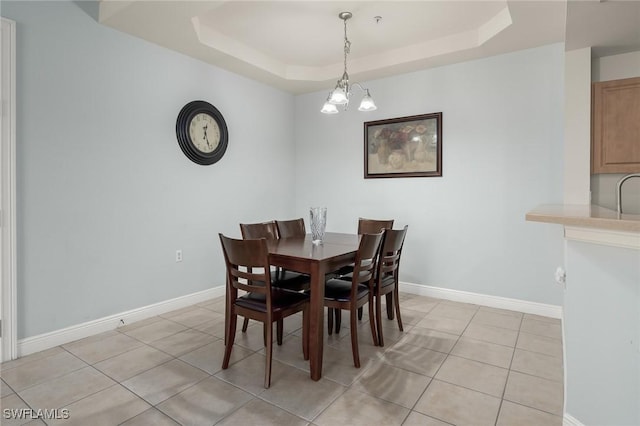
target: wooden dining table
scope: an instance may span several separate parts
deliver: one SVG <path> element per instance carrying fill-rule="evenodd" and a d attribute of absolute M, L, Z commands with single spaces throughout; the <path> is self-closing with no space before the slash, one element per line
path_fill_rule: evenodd
<path fill-rule="evenodd" d="M 309 339 L 310 375 L 313 380 L 319 380 L 322 375 L 323 350 L 324 300 L 325 275 L 341 268 L 354 262 L 359 243 L 360 236 L 355 234 L 333 233 L 325 233 L 322 243 L 314 244 L 309 233 L 303 238 L 287 238 L 267 241 L 269 253 L 269 260 L 271 265 L 310 275 L 311 288 L 310 293 L 310 324 Z"/>

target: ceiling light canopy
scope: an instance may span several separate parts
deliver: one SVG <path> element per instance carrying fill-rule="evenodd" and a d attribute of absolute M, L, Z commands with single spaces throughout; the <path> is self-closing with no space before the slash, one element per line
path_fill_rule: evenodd
<path fill-rule="evenodd" d="M 347 34 L 347 20 L 352 17 L 352 12 L 342 12 L 337 16 L 344 21 L 344 71 L 342 77 L 338 80 L 334 90 L 330 92 L 321 112 L 327 114 L 337 114 L 339 111 L 336 105 L 344 105 L 344 110 L 347 109 L 352 92 L 351 90 L 354 85 L 365 93 L 358 108 L 361 111 L 372 111 L 377 109 L 374 101 L 370 94 L 368 89 L 364 88 L 360 83 L 355 82 L 350 84 L 347 69 L 347 57 L 350 52 L 351 43 L 348 39 Z"/>

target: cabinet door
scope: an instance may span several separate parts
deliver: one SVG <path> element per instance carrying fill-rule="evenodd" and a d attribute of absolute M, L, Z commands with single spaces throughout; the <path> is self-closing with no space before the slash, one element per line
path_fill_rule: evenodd
<path fill-rule="evenodd" d="M 592 174 L 607 173 L 631 173 L 640 172 L 640 77 L 634 78 L 593 83 L 592 88 Z"/>

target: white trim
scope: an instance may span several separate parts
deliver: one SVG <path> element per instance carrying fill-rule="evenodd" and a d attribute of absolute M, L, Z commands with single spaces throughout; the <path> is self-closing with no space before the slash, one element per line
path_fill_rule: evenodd
<path fill-rule="evenodd" d="M 221 286 L 139 308 L 105 317 L 51 332 L 23 339 L 18 342 L 18 352 L 21 357 L 90 336 L 115 329 L 121 326 L 130 324 L 148 318 L 208 300 L 225 294 L 225 287 Z"/>
<path fill-rule="evenodd" d="M 640 250 L 640 233 L 636 232 L 619 231 L 597 228 L 578 227 L 566 226 L 564 228 L 565 239 L 604 245 L 618 247 Z"/>
<path fill-rule="evenodd" d="M 521 300 L 457 290 L 436 287 L 404 282 L 400 282 L 400 290 L 404 292 L 465 303 L 469 303 L 502 309 L 512 310 L 525 313 L 538 315 L 562 319 L 562 306 L 545 304 Z"/>
<path fill-rule="evenodd" d="M 562 345 L 563 379 L 563 411 L 566 415 L 568 386 L 567 385 L 567 357 L 566 334 L 565 321 L 563 320 L 561 321 L 562 341 Z M 566 247 L 566 240 L 565 242 L 564 242 Z M 566 249 L 565 251 L 565 257 L 566 255 Z M 564 423 L 566 424 L 566 420 Z"/>
<path fill-rule="evenodd" d="M 9 91 L 2 94 L 2 114 L 6 114 L 6 120 L 2 120 L 8 127 L 8 141 L 2 136 L 2 186 L 1 191 L 3 212 L 0 217 L 2 229 L 2 274 L 0 290 L 2 302 L 2 345 L 1 352 L 3 361 L 15 359 L 18 353 L 17 348 L 17 300 L 16 233 L 16 40 L 16 25 L 14 21 L 2 18 L 1 23 L 2 33 L 1 37 L 2 63 L 7 66 Z M 3 75 L 2 89 L 6 90 L 5 84 L 6 80 Z M 6 134 L 3 128 L 2 135 Z"/>
<path fill-rule="evenodd" d="M 19 356 L 23 356 L 77 340 L 100 333 L 116 329 L 122 325 L 121 320 L 128 324 L 208 300 L 225 294 L 224 285 L 214 288 L 124 312 L 40 335 L 22 339 L 18 343 L 18 350 Z M 468 303 L 472 303 L 490 307 L 512 310 L 556 318 L 562 318 L 562 308 L 558 306 L 501 297 L 478 294 L 469 292 L 401 282 L 400 287 L 402 291 L 409 293 Z"/>
<path fill-rule="evenodd" d="M 584 424 L 582 423 L 574 417 L 567 413 L 564 414 L 563 422 L 563 426 L 584 426 Z"/>

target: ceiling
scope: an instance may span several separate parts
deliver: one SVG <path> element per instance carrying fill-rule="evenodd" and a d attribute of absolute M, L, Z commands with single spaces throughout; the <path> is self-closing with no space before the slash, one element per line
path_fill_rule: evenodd
<path fill-rule="evenodd" d="M 302 93 L 333 88 L 344 69 L 344 24 L 337 14 L 348 10 L 354 15 L 347 23 L 348 37 L 352 44 L 348 60 L 348 68 L 351 81 L 369 80 L 564 41 L 575 48 L 595 45 L 603 40 L 600 52 L 640 50 L 640 1 L 624 2 L 570 1 L 568 7 L 565 0 L 539 1 L 485 1 L 481 0 L 413 1 L 201 1 L 101 0 L 99 6 L 100 23 L 237 73 L 294 93 Z"/>
<path fill-rule="evenodd" d="M 568 5 L 567 18 L 566 50 L 571 50 L 592 46 L 592 56 L 600 57 L 640 50 L 640 1 L 636 0 L 630 1 L 613 1 L 603 0 L 601 1 L 570 1 Z"/>

